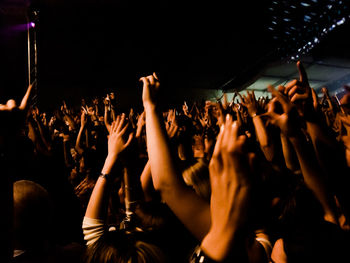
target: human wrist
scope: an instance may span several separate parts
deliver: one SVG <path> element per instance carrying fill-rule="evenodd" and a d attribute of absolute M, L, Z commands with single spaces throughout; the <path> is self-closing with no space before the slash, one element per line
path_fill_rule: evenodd
<path fill-rule="evenodd" d="M 233 240 L 235 239 L 236 234 L 236 230 L 232 228 L 231 230 L 227 229 L 222 229 L 221 231 L 216 229 L 211 229 L 202 241 L 201 246 L 201 248 L 208 257 L 215 261 L 220 262 L 224 261 L 229 255 L 229 254 L 232 249 L 233 244 Z"/>
<path fill-rule="evenodd" d="M 106 159 L 103 167 L 101 173 L 105 174 L 109 174 L 111 173 L 118 155 L 117 154 L 113 154 L 113 155 L 108 154 L 107 158 Z"/>
<path fill-rule="evenodd" d="M 152 111 L 156 110 L 157 107 L 155 106 L 157 105 L 151 102 L 144 102 L 143 104 L 145 111 Z"/>
<path fill-rule="evenodd" d="M 248 112 L 249 116 L 252 118 L 256 117 L 257 115 L 258 117 L 257 111 L 250 111 L 252 112 Z"/>

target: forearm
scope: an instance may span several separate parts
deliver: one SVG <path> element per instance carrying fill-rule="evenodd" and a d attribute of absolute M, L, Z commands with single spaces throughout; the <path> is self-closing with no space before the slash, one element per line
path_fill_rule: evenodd
<path fill-rule="evenodd" d="M 83 124 L 80 128 L 76 141 L 75 148 L 79 153 L 80 155 L 83 151 L 83 150 L 81 146 L 81 141 L 82 135 L 84 131 L 85 127 Z"/>
<path fill-rule="evenodd" d="M 109 111 L 108 112 L 108 107 L 109 106 L 105 105 L 104 119 L 104 123 L 106 128 L 108 131 L 109 133 L 110 131 L 110 125 L 111 127 L 110 122 L 109 117 L 110 119 L 110 117 L 108 113 Z"/>
<path fill-rule="evenodd" d="M 329 221 L 337 224 L 338 222 L 335 211 L 335 201 L 330 191 L 329 187 L 327 187 L 326 179 L 324 174 L 318 163 L 315 153 L 313 150 L 312 146 L 308 144 L 304 137 L 300 134 L 299 136 L 290 138 L 292 144 L 294 148 L 298 158 L 301 170 L 306 186 L 313 192 L 315 196 L 319 201 L 324 209 L 325 217 Z"/>
<path fill-rule="evenodd" d="M 252 117 L 252 120 L 255 128 L 256 134 L 257 137 L 261 146 L 264 147 L 269 146 L 269 140 L 268 135 L 266 131 L 266 128 L 260 116 L 259 115 L 255 115 L 257 116 Z"/>
<path fill-rule="evenodd" d="M 335 140 L 332 140 L 330 136 L 328 136 L 321 126 L 316 122 L 306 122 L 307 131 L 315 147 L 317 143 L 321 143 L 326 146 L 329 147 L 333 148 L 335 144 Z M 318 149 L 316 148 L 315 149 L 318 153 Z"/>
<path fill-rule="evenodd" d="M 169 145 L 168 143 L 165 129 L 162 125 L 163 123 L 158 113 L 154 107 L 149 106 L 145 107 L 146 115 L 146 123 L 147 145 L 149 159 L 154 186 L 156 190 L 165 189 L 171 187 L 174 183 L 178 183 L 177 181 L 178 175 L 173 162 Z"/>
<path fill-rule="evenodd" d="M 299 163 L 294 149 L 293 146 L 287 137 L 282 133 L 280 135 L 281 140 L 282 150 L 284 158 L 286 165 L 287 168 L 292 171 L 296 171 L 300 169 Z"/>
<path fill-rule="evenodd" d="M 143 125 L 138 125 L 137 128 L 135 136 L 136 138 L 140 138 L 142 133 Z"/>
<path fill-rule="evenodd" d="M 108 200 L 110 192 L 110 185 L 108 180 L 104 177 L 100 176 L 96 182 L 95 186 L 91 195 L 90 198 L 85 215 L 85 217 L 96 219 L 105 219 L 107 212 L 108 204 Z M 102 170 L 102 174 L 107 174 L 109 175 L 112 171 L 115 162 L 110 162 L 111 158 L 107 157 L 104 165 Z"/>
<path fill-rule="evenodd" d="M 20 103 L 19 109 L 24 110 L 26 110 L 28 107 L 28 101 L 31 95 L 31 94 L 33 87 L 36 84 L 30 84 L 28 87 L 26 92 L 23 98 L 22 97 L 21 105 Z"/>
<path fill-rule="evenodd" d="M 319 164 L 325 172 L 329 180 L 332 180 L 333 183 L 336 183 L 337 178 L 333 176 L 334 173 L 339 175 L 343 173 L 345 167 L 344 158 L 339 142 L 335 137 L 330 134 L 328 134 L 326 130 L 317 123 L 307 122 L 307 131 L 310 136 L 317 159 Z"/>
<path fill-rule="evenodd" d="M 108 182 L 105 178 L 101 177 L 100 176 L 96 182 L 96 183 L 90 198 L 86 211 L 85 216 L 86 217 L 94 219 L 105 219 L 107 211 L 110 188 Z"/>
<path fill-rule="evenodd" d="M 88 148 L 89 148 L 89 133 L 87 129 L 84 130 L 85 134 L 85 147 Z"/>
<path fill-rule="evenodd" d="M 272 161 L 274 156 L 274 149 L 270 142 L 268 134 L 264 123 L 259 115 L 257 115 L 253 117 L 252 118 L 255 130 L 256 135 L 261 148 L 265 156 L 265 157 L 268 161 Z"/>
<path fill-rule="evenodd" d="M 141 175 L 141 184 L 145 200 L 146 201 L 150 201 L 153 199 L 152 196 L 154 194 L 155 190 L 153 186 L 152 176 L 151 171 L 151 169 L 149 161 L 148 161 L 145 166 L 143 171 Z"/>
<path fill-rule="evenodd" d="M 181 173 L 176 170 L 174 164 L 171 154 L 166 134 L 161 117 L 157 113 L 155 108 L 146 106 L 145 108 L 146 114 L 146 124 L 147 146 L 154 188 L 160 191 L 162 198 L 180 220 L 195 237 L 200 241 L 205 236 L 209 229 L 210 225 L 210 212 L 209 205 L 197 195 L 194 191 L 187 187 L 181 177 Z"/>

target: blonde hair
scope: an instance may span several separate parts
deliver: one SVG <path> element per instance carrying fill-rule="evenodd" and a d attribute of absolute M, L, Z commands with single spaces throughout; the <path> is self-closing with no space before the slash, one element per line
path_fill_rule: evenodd
<path fill-rule="evenodd" d="M 187 185 L 192 187 L 198 195 L 208 202 L 210 201 L 211 190 L 210 185 L 209 175 L 208 164 L 204 161 L 200 159 L 196 162 L 196 163 L 190 166 L 183 171 L 182 174 L 183 179 Z"/>

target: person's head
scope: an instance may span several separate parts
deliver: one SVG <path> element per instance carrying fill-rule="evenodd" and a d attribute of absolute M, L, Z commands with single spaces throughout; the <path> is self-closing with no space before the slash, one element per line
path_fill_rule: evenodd
<path fill-rule="evenodd" d="M 15 248 L 24 249 L 28 249 L 42 246 L 48 240 L 48 236 L 51 219 L 52 207 L 51 201 L 48 192 L 40 185 L 32 181 L 24 180 L 20 180 L 13 183 L 14 219 L 14 236 Z"/>
<path fill-rule="evenodd" d="M 203 161 L 198 161 L 183 171 L 182 174 L 184 180 L 187 185 L 192 187 L 198 195 L 208 202 L 210 201 L 211 190 L 210 185 L 209 173 L 208 164 Z"/>
<path fill-rule="evenodd" d="M 87 263 L 149 263 L 166 262 L 164 253 L 162 251 L 159 247 L 147 241 L 147 238 L 144 238 L 146 234 L 142 232 L 130 232 L 123 230 L 117 230 L 115 231 L 108 231 L 95 242 L 89 246 L 86 252 L 85 261 Z"/>
<path fill-rule="evenodd" d="M 344 111 L 348 114 L 350 113 L 350 92 L 346 94 L 341 98 L 340 103 L 341 106 Z"/>
<path fill-rule="evenodd" d="M 193 158 L 192 145 L 193 125 L 191 119 L 185 115 L 178 115 L 176 119 L 178 130 L 176 136 L 176 141 L 178 145 L 178 152 L 180 159 L 185 160 L 189 160 Z"/>

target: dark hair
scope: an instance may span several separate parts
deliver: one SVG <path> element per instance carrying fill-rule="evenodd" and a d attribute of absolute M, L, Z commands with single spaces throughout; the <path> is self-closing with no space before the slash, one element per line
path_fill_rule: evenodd
<path fill-rule="evenodd" d="M 42 245 L 48 238 L 47 234 L 50 226 L 52 211 L 52 203 L 47 190 L 40 185 L 32 181 L 26 180 L 18 180 L 13 185 L 14 211 L 14 231 L 15 241 L 22 246 L 29 248 Z"/>
<path fill-rule="evenodd" d="M 135 231 L 130 232 L 122 229 L 121 230 L 111 231 L 106 230 L 104 234 L 95 242 L 88 247 L 85 256 L 85 263 L 137 263 L 160 262 L 166 262 L 164 254 L 160 248 L 147 240 L 147 233 Z"/>

